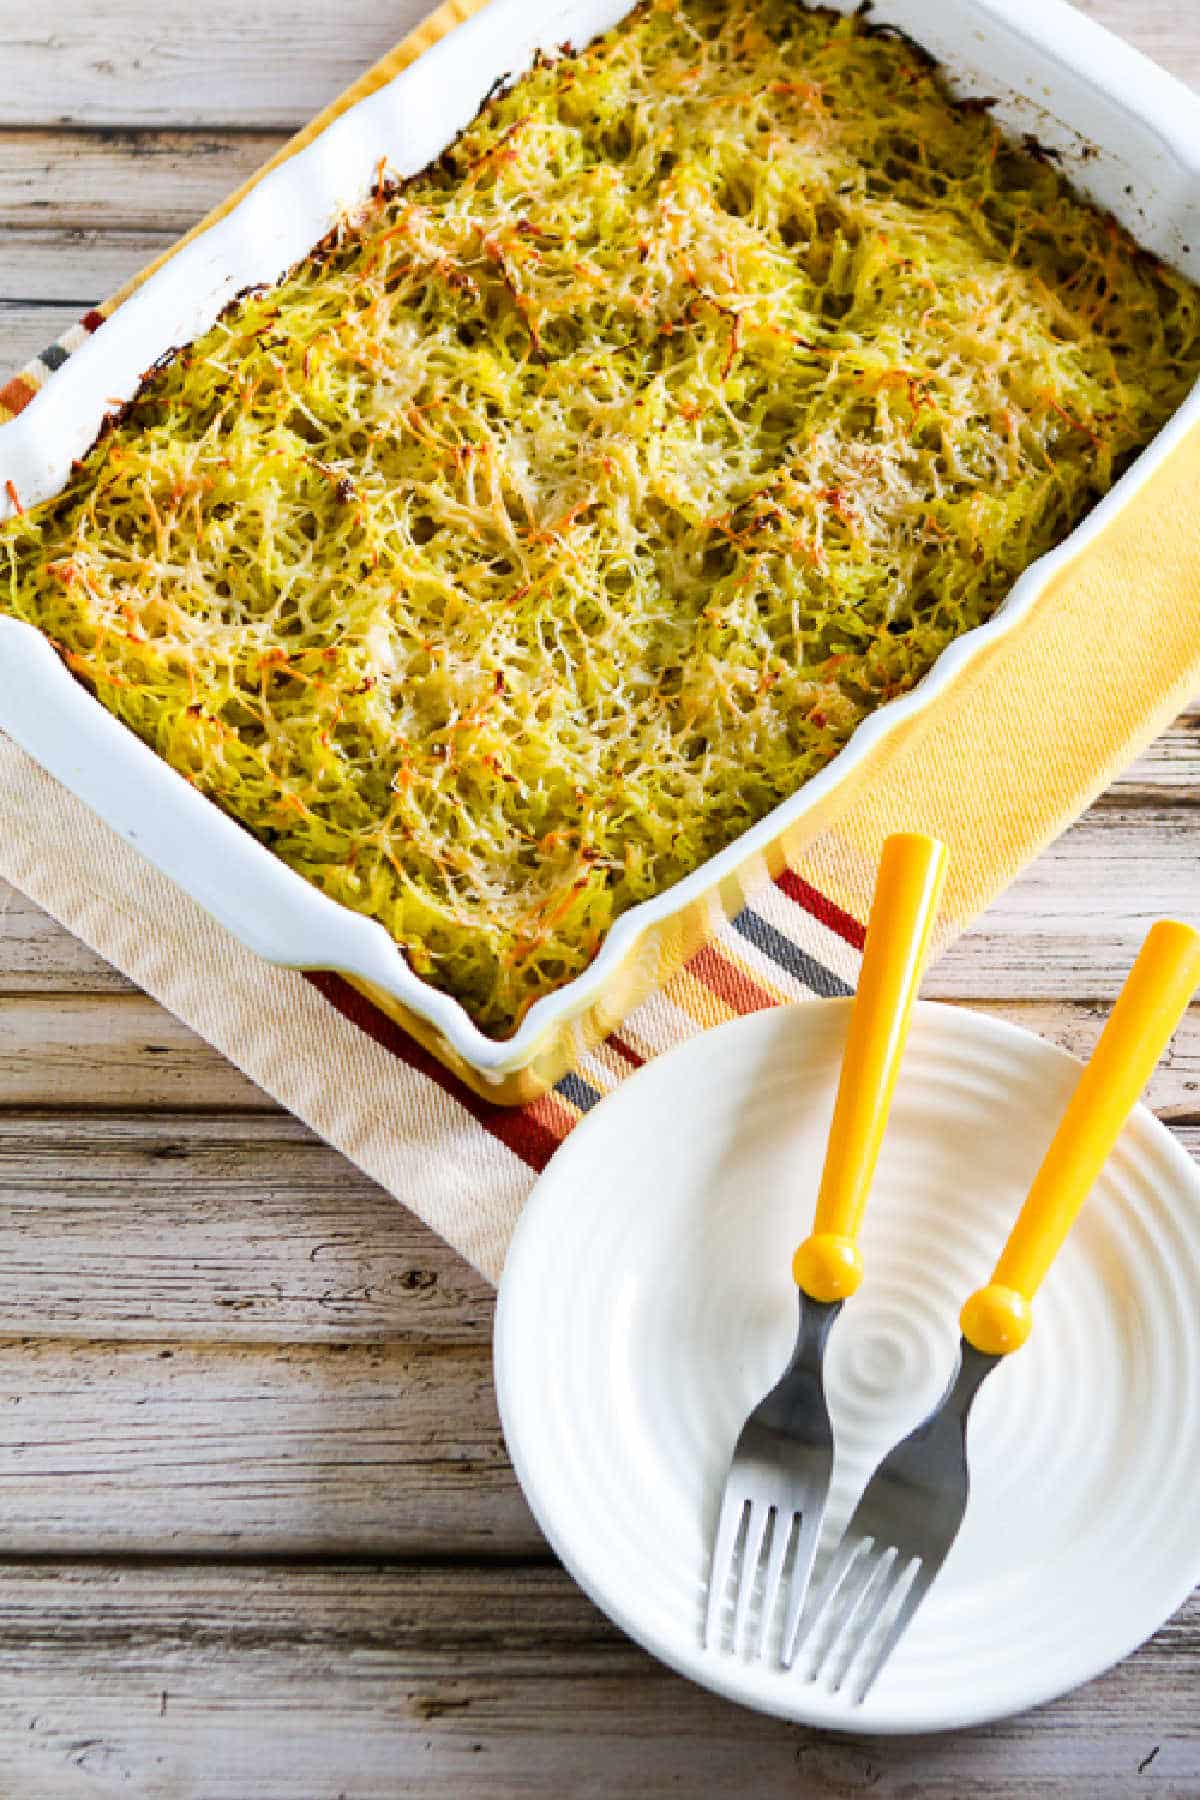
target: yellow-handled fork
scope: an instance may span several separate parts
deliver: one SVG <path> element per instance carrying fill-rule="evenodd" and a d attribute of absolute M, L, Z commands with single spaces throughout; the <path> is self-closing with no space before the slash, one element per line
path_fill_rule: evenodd
<path fill-rule="evenodd" d="M 785 1642 L 782 1659 L 789 1667 L 802 1640 L 818 1646 L 807 1675 L 813 1680 L 827 1670 L 835 1690 L 852 1684 L 853 1698 L 861 1704 L 931 1587 L 960 1528 L 968 1498 L 967 1420 L 980 1385 L 1003 1357 L 1024 1344 L 1032 1323 L 1031 1303 L 1114 1145 L 1124 1123 L 1200 982 L 1200 933 L 1174 920 L 1153 925 L 1063 1116 L 988 1284 L 967 1299 L 960 1317 L 962 1337 L 958 1366 L 943 1398 L 922 1423 L 885 1456 L 866 1486 L 795 1639 Z"/>
<path fill-rule="evenodd" d="M 850 1022 L 812 1234 L 796 1252 L 792 1268 L 799 1291 L 799 1328 L 791 1360 L 779 1380 L 746 1419 L 738 1438 L 722 1497 L 710 1569 L 705 1626 L 705 1644 L 718 1649 L 726 1642 L 725 1599 L 734 1591 L 732 1646 L 762 1653 L 781 1594 L 787 1592 L 781 1639 L 786 1648 L 795 1634 L 819 1536 L 832 1468 L 832 1435 L 822 1378 L 826 1340 L 846 1298 L 858 1287 L 862 1271 L 856 1240 L 880 1146 L 945 874 L 946 850 L 936 840 L 915 834 L 894 836 L 884 844 Z M 751 1607 L 761 1566 L 762 1596 L 756 1617 Z"/>

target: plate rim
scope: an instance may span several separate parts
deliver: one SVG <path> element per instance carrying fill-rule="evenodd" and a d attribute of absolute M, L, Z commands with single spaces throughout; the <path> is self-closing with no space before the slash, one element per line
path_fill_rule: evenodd
<path fill-rule="evenodd" d="M 733 1657 L 716 1657 L 700 1672 L 601 1590 L 603 1584 L 593 1580 L 570 1542 L 564 1541 L 534 1484 L 520 1433 L 512 1428 L 516 1390 L 506 1346 L 517 1329 L 512 1322 L 517 1304 L 509 1271 L 518 1267 L 524 1244 L 542 1231 L 542 1216 L 550 1217 L 551 1196 L 573 1156 L 581 1154 L 597 1130 L 598 1117 L 631 1089 L 649 1086 L 665 1065 L 711 1050 L 714 1040 L 750 1037 L 786 1013 L 813 1020 L 835 1009 L 848 1014 L 854 997 L 814 997 L 744 1015 L 695 1034 L 633 1072 L 582 1119 L 532 1187 L 514 1229 L 499 1282 L 493 1332 L 493 1380 L 505 1445 L 523 1495 L 541 1532 L 570 1576 L 599 1610 L 642 1649 L 683 1678 L 750 1711 L 812 1728 L 853 1736 L 904 1737 L 976 1728 L 1030 1711 L 1083 1687 L 1126 1659 L 1168 1622 L 1200 1584 L 1200 1521 L 1189 1572 L 1173 1585 L 1169 1608 L 1148 1631 L 1139 1625 L 1118 1650 L 1085 1660 L 1080 1673 L 1069 1682 L 1032 1680 L 1009 1704 L 948 1705 L 935 1717 L 921 1717 L 910 1723 L 873 1719 L 868 1709 L 847 1720 L 829 1718 L 803 1705 L 811 1684 L 798 1682 L 791 1692 L 798 1704 L 777 1704 L 765 1696 L 748 1694 L 723 1672 L 741 1666 Z M 1082 1071 L 1084 1060 L 1028 1029 L 965 1005 L 918 999 L 914 1012 L 954 1023 L 953 1029 L 982 1035 Z M 1129 1114 L 1149 1135 L 1183 1183 L 1192 1185 L 1200 1200 L 1200 1171 L 1187 1151 L 1141 1099 Z"/>

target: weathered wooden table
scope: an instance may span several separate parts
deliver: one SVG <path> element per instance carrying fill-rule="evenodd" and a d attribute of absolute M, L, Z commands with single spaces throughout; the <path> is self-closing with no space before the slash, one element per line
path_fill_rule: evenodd
<path fill-rule="evenodd" d="M 74 1796 L 286 1800 L 448 1795 L 817 1795 L 1200 1796 L 1200 1607 L 1195 1602 L 1125 1665 L 1060 1703 L 988 1730 L 918 1741 L 850 1741 L 791 1728 L 718 1702 L 657 1666 L 608 1625 L 555 1565 L 524 1506 L 503 1452 L 490 1382 L 491 1291 L 454 1254 L 163 1012 L 21 898 L 0 892 L 0 1800 L 73 1800 Z M 11 371 L 195 220 L 413 22 L 424 0 L 213 0 L 172 9 L 145 0 L 0 0 L 0 367 Z M 1087 1050 L 1149 920 L 1200 907 L 1200 708 L 1184 719 L 1003 897 L 929 977 L 925 991 L 1013 1019 L 1076 1051 Z M 1200 83 L 1200 19 L 1191 0 L 1091 0 L 1087 8 L 1186 77 Z M 1155 1082 L 1151 1101 L 1184 1141 L 1200 1151 L 1200 1009 L 1195 1009 Z"/>

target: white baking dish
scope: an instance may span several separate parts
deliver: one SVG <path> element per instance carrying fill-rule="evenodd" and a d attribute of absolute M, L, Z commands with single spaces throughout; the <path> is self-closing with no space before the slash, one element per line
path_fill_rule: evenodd
<path fill-rule="evenodd" d="M 0 727 L 255 951 L 279 965 L 340 971 L 392 1013 L 481 1092 L 516 1101 L 540 1091 L 740 903 L 746 887 L 825 824 L 849 780 L 899 721 L 933 705 L 967 663 L 1035 605 L 1053 571 L 1087 544 L 1200 418 L 1196 392 L 1071 538 L 1024 573 L 994 620 L 952 644 L 917 690 L 871 716 L 823 773 L 684 881 L 621 917 L 586 973 L 536 1003 L 513 1038 L 497 1042 L 482 1034 L 457 1002 L 417 978 L 383 928 L 322 896 L 216 809 L 86 694 L 34 629 L 0 617 Z M 243 286 L 273 280 L 308 251 L 339 214 L 365 197 L 381 158 L 401 176 L 424 168 L 469 120 L 498 77 L 525 68 L 536 49 L 585 42 L 629 11 L 628 0 L 494 0 L 387 86 L 355 106 L 145 283 L 0 433 L 0 518 L 8 482 L 27 506 L 56 492 L 114 404 L 133 394 L 146 367 L 163 352 L 198 335 Z M 879 0 L 872 18 L 907 32 L 943 63 L 958 92 L 996 97 L 995 116 L 1014 134 L 1031 133 L 1060 156 L 1078 186 L 1172 264 L 1200 279 L 1200 99 L 1062 0 Z"/>

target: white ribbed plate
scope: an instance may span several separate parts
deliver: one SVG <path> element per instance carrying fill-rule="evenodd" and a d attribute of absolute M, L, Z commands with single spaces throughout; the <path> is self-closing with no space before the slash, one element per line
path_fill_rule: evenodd
<path fill-rule="evenodd" d="M 1038 1298 L 1031 1342 L 989 1378 L 971 1419 L 972 1499 L 960 1537 L 922 1612 L 863 1707 L 793 1673 L 702 1650 L 700 1634 L 710 1538 L 733 1443 L 744 1415 L 780 1372 L 795 1335 L 791 1250 L 809 1226 L 850 1003 L 819 1001 L 747 1017 L 695 1038 L 624 1083 L 577 1128 L 540 1179 L 515 1233 L 500 1291 L 495 1340 L 497 1390 L 509 1450 L 526 1495 L 551 1544 L 586 1592 L 632 1636 L 682 1673 L 742 1703 L 808 1723 L 871 1731 L 923 1731 L 975 1724 L 1054 1697 L 1115 1663 L 1155 1630 L 1200 1582 L 1200 1172 L 1146 1109 L 1138 1108 Z M 834 1330 L 827 1369 L 838 1451 L 826 1531 L 839 1530 L 873 1461 L 935 1401 L 952 1362 L 960 1303 L 986 1276 L 1079 1072 L 1075 1060 L 1027 1033 L 966 1011 L 924 1003 L 918 1008 L 862 1238 L 867 1277 Z"/>

